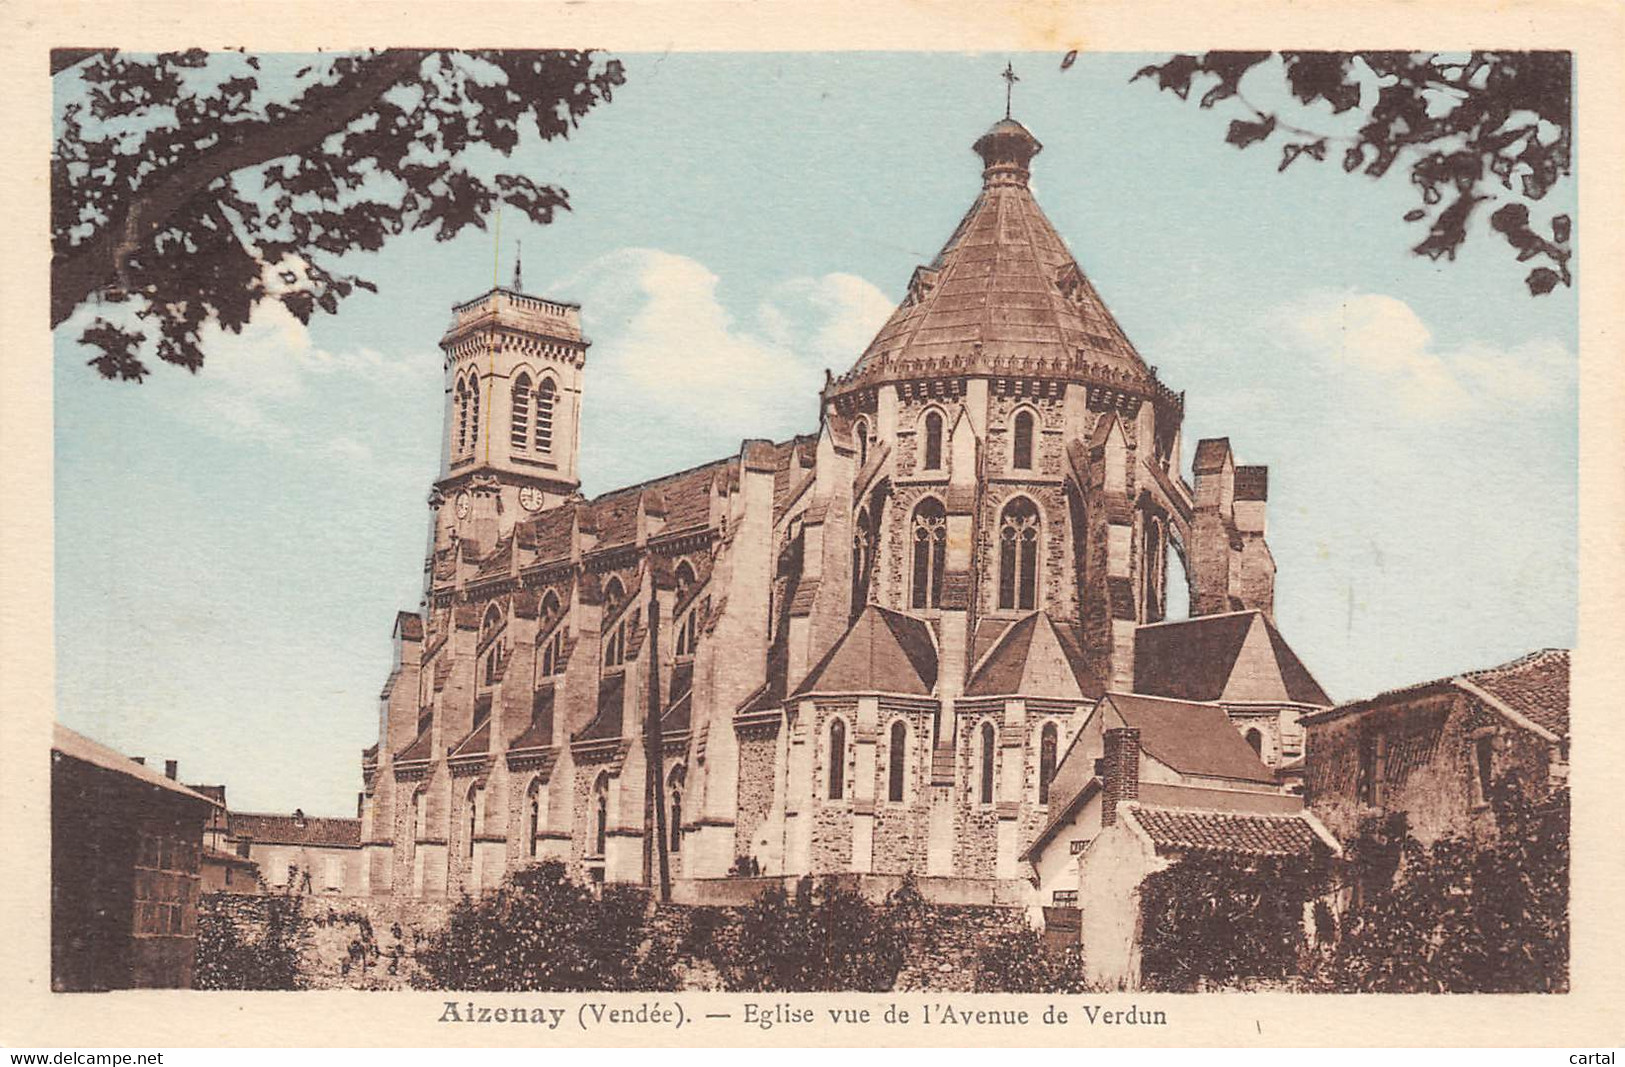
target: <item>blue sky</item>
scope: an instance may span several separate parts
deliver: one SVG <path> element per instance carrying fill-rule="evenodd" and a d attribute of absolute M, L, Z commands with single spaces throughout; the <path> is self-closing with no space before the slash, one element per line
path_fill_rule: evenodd
<path fill-rule="evenodd" d="M 1187 396 L 1186 464 L 1200 436 L 1228 435 L 1241 461 L 1271 466 L 1270 541 L 1279 569 L 1277 619 L 1287 638 L 1334 698 L 1346 699 L 1575 641 L 1577 480 L 1576 303 L 1571 290 L 1531 300 L 1505 244 L 1480 232 L 1454 263 L 1433 264 L 1406 251 L 1422 234 L 1399 220 L 1415 199 L 1399 170 L 1379 183 L 1306 162 L 1278 175 L 1276 150 L 1224 145 L 1225 112 L 1204 112 L 1128 77 L 1151 56 L 1085 56 L 1063 73 L 1057 55 L 865 54 L 627 55 L 628 83 L 568 141 L 524 147 L 514 168 L 570 189 L 574 209 L 546 228 L 503 217 L 501 277 L 522 240 L 527 290 L 580 301 L 590 337 L 581 468 L 589 494 L 729 454 L 744 436 L 782 437 L 814 428 L 822 371 L 849 367 L 904 289 L 913 267 L 934 255 L 976 193 L 980 166 L 968 146 L 1003 110 L 1005 60 L 1019 70 L 1014 112 L 1046 145 L 1034 165 L 1034 193 L 1144 357 Z M 473 231 L 446 245 L 413 235 L 354 265 L 380 285 L 306 327 L 268 308 L 242 336 L 215 338 L 200 376 L 162 366 L 140 387 L 97 380 L 75 342 L 83 316 L 56 334 L 56 623 L 59 719 L 128 753 L 179 759 L 187 781 L 226 782 L 234 808 L 352 811 L 362 748 L 373 742 L 394 611 L 417 605 L 440 431 L 439 339 L 451 305 L 490 287 L 494 237 Z M 1568 187 L 1545 210 L 1572 210 Z M 1272 107 L 1262 81 L 1248 95 Z"/>

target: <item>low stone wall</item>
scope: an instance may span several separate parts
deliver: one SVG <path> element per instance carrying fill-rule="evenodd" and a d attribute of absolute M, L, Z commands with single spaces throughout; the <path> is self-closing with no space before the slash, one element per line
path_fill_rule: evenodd
<path fill-rule="evenodd" d="M 416 953 L 446 922 L 456 902 L 451 899 L 424 899 L 303 897 L 304 928 L 298 969 L 305 989 L 408 989 L 417 970 Z M 896 990 L 970 991 L 974 986 L 979 946 L 995 933 L 1025 927 L 1027 920 L 1024 909 L 990 905 L 934 904 L 924 907 L 910 926 L 904 961 L 896 983 Z M 733 879 L 739 900 L 727 906 L 698 906 L 677 902 L 656 907 L 652 922 L 655 936 L 674 948 L 681 990 L 722 990 L 725 984 L 717 961 L 726 958 L 732 940 L 738 936 L 738 909 L 779 879 Z M 230 919 L 247 939 L 256 940 L 265 923 L 268 897 L 214 893 L 203 898 L 201 909 Z M 864 884 L 859 887 L 870 900 L 883 900 L 890 887 Z"/>

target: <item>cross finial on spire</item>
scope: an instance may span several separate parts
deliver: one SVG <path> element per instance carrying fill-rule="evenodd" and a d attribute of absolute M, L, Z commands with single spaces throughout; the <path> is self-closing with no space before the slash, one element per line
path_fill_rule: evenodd
<path fill-rule="evenodd" d="M 522 273 L 522 242 L 516 241 L 516 256 L 512 287 L 515 292 L 523 292 Z"/>
<path fill-rule="evenodd" d="M 1007 83 L 1007 96 L 1006 119 L 1011 119 L 1013 86 L 1015 82 L 1020 80 L 1013 70 L 1013 65 L 1007 61 L 1007 66 L 1001 76 Z"/>

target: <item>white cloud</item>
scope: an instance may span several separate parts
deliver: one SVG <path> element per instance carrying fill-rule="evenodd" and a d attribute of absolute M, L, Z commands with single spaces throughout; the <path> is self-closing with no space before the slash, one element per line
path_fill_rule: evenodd
<path fill-rule="evenodd" d="M 1382 294 L 1319 292 L 1281 310 L 1291 340 L 1298 343 L 1342 374 L 1385 392 L 1404 413 L 1434 417 L 1483 414 L 1517 405 L 1543 405 L 1560 397 L 1576 371 L 1574 356 L 1557 341 L 1538 339 L 1507 348 L 1476 341 L 1451 347 L 1437 344 L 1432 330 L 1404 300 Z"/>

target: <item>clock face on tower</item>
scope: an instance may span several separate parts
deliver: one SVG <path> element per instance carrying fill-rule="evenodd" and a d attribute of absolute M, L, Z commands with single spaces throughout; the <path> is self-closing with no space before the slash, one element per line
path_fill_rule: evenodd
<path fill-rule="evenodd" d="M 542 507 L 544 500 L 544 495 L 541 489 L 534 486 L 527 485 L 520 488 L 518 492 L 518 500 L 522 507 L 528 511 L 536 511 Z"/>
<path fill-rule="evenodd" d="M 459 519 L 466 518 L 471 510 L 471 503 L 469 494 L 466 492 L 460 492 L 456 499 L 456 513 Z"/>

